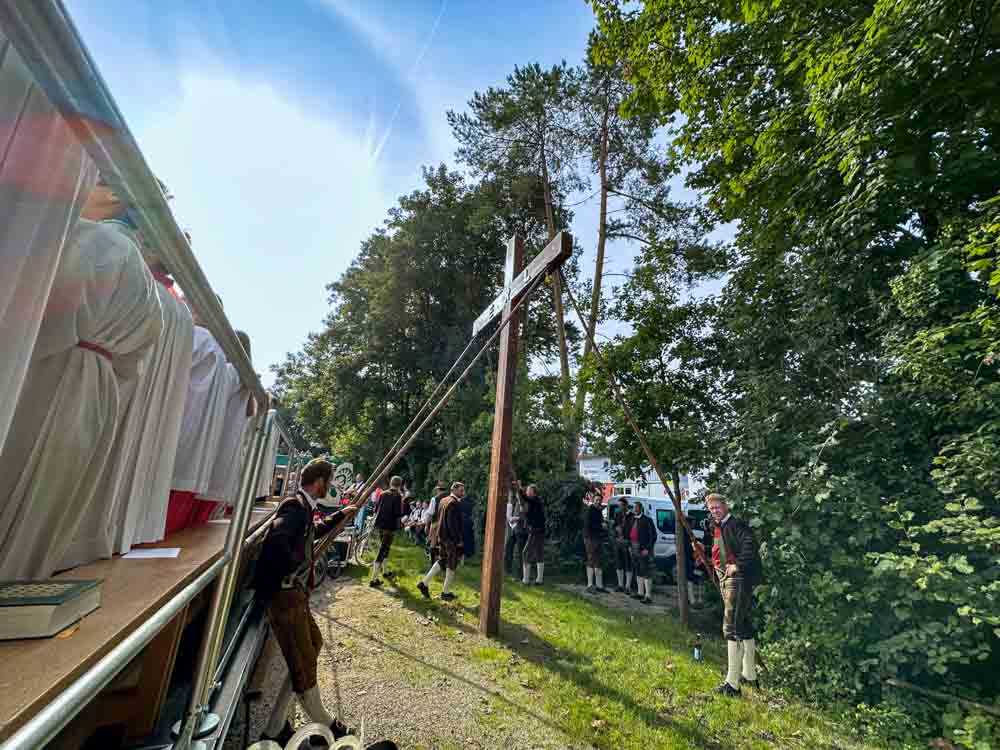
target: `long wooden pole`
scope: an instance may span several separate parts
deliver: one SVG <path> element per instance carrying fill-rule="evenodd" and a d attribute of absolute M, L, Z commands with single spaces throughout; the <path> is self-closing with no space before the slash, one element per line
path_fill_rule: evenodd
<path fill-rule="evenodd" d="M 513 317 L 514 299 L 507 301 L 504 313 L 512 319 L 500 338 L 494 421 L 492 439 L 487 512 L 481 580 L 480 618 L 479 631 L 490 637 L 497 635 L 504 570 L 503 561 L 506 530 L 506 501 L 510 485 L 511 461 L 511 442 L 514 388 L 518 356 L 520 320 Z M 509 287 L 524 264 L 524 240 L 516 234 L 509 242 L 505 283 Z"/>

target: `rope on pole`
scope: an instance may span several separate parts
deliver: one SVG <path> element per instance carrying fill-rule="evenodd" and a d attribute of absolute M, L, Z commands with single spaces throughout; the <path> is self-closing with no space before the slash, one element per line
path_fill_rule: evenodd
<path fill-rule="evenodd" d="M 529 298 L 544 278 L 541 273 L 525 291 L 503 319 L 489 339 L 484 344 L 451 386 L 440 399 L 431 411 L 413 431 L 407 440 L 394 454 L 390 451 L 380 463 L 381 468 L 380 473 L 371 476 L 351 505 L 359 507 L 365 502 L 377 483 L 383 479 L 406 453 L 422 432 L 447 404 L 460 384 L 464 381 L 478 361 L 503 330 L 514 318 L 522 304 Z M 320 554 L 333 544 L 337 535 L 347 522 L 346 518 L 342 523 L 314 545 L 314 557 Z M 406 434 L 405 430 L 397 441 L 397 446 Z"/>

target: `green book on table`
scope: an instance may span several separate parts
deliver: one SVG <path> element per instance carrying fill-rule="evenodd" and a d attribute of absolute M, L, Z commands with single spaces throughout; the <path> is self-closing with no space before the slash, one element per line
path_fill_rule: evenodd
<path fill-rule="evenodd" d="M 48 579 L 50 580 L 0 582 L 0 640 L 50 637 L 76 622 L 100 606 L 102 585 L 101 580 Z"/>

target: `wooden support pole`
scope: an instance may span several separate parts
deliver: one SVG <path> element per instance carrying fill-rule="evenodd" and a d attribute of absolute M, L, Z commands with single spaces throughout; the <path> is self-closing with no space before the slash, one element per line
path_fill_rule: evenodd
<path fill-rule="evenodd" d="M 507 528 L 506 507 L 512 472 L 511 441 L 514 389 L 517 368 L 521 314 L 511 320 L 500 339 L 494 423 L 492 441 L 483 563 L 481 578 L 480 632 L 490 637 L 497 636 L 504 569 L 504 549 Z M 509 287 L 523 267 L 524 257 L 524 242 L 520 236 L 515 236 L 509 241 L 505 271 L 505 286 Z M 512 297 L 506 302 L 504 314 L 509 315 L 516 300 Z"/>

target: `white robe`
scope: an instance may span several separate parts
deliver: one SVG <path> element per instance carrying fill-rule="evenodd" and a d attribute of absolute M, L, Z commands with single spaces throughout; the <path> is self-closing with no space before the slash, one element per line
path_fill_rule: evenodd
<path fill-rule="evenodd" d="M 276 425 L 272 427 L 270 435 L 261 455 L 259 475 L 255 497 L 271 497 L 275 467 L 277 458 L 280 438 L 280 432 Z"/>
<path fill-rule="evenodd" d="M 190 379 L 183 414 L 171 488 L 180 491 L 202 493 L 207 490 L 211 481 L 213 467 L 217 458 L 225 422 L 226 409 L 231 383 L 227 371 L 227 364 L 224 352 L 207 329 L 196 325 L 194 329 L 194 338 Z"/>
<path fill-rule="evenodd" d="M 0 454 L 0 580 L 46 578 L 59 568 L 83 520 L 107 514 L 111 499 L 97 491 L 124 414 L 120 401 L 127 400 L 141 374 L 142 361 L 155 344 L 162 326 L 162 315 L 154 281 L 133 241 L 115 226 L 80 220 L 64 251 L 48 301 L 32 359 L 6 444 Z M 88 341 L 110 352 L 112 359 L 77 345 Z"/>
<path fill-rule="evenodd" d="M 14 50 L 0 34 L 0 449 L 4 444 L 29 364 L 49 293 L 67 237 L 96 178 L 96 169 L 64 119 L 49 103 Z"/>
<path fill-rule="evenodd" d="M 244 441 L 244 436 L 250 423 L 250 418 L 246 415 L 249 392 L 242 388 L 238 373 L 233 365 L 227 363 L 227 374 L 229 394 L 218 456 L 212 469 L 212 473 L 208 488 L 199 495 L 204 499 L 219 501 L 229 504 L 233 504 L 238 491 L 239 477 L 241 465 L 241 451 Z"/>
<path fill-rule="evenodd" d="M 164 312 L 165 328 L 173 333 L 172 342 L 165 337 L 160 340 L 167 348 L 157 352 L 162 361 L 151 399 L 162 404 L 157 417 L 158 427 L 147 427 L 154 441 L 145 457 L 150 463 L 150 474 L 143 480 L 141 472 L 137 474 L 143 489 L 138 489 L 129 504 L 118 540 L 118 552 L 126 553 L 131 544 L 155 542 L 164 538 L 170 489 L 172 484 L 186 397 L 190 383 L 194 325 L 189 309 L 160 284 L 159 290 Z M 129 541 L 133 520 L 136 524 L 133 538 Z"/>

